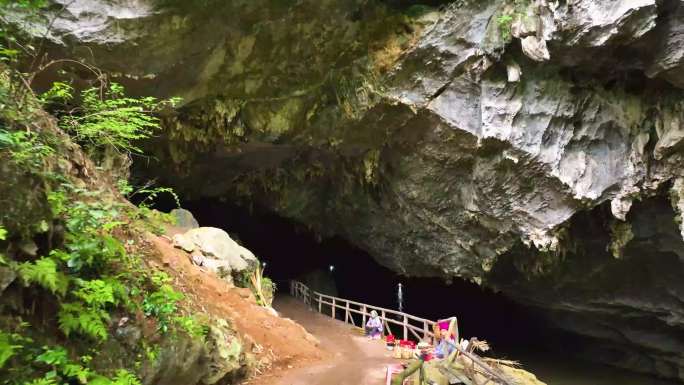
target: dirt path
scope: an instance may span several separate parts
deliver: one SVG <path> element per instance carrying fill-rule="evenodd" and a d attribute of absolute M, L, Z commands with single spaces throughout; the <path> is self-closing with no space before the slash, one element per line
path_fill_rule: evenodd
<path fill-rule="evenodd" d="M 294 369 L 268 377 L 262 377 L 253 384 L 264 385 L 384 385 L 386 365 L 395 362 L 381 341 L 370 341 L 350 326 L 309 310 L 306 306 L 289 296 L 284 296 L 276 299 L 274 306 L 283 317 L 291 318 L 320 340 L 322 349 L 330 354 L 330 358 L 306 367 Z"/>

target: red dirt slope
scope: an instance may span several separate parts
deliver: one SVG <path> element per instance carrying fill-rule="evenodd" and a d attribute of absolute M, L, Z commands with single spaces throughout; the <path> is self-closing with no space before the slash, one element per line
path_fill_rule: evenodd
<path fill-rule="evenodd" d="M 174 280 L 176 288 L 184 293 L 195 310 L 230 320 L 244 342 L 246 350 L 255 354 L 270 373 L 319 360 L 326 355 L 318 346 L 317 340 L 307 332 L 303 327 L 291 320 L 276 316 L 269 310 L 257 305 L 251 290 L 232 287 L 211 273 L 205 271 L 191 262 L 188 254 L 173 247 L 170 241 L 165 237 L 158 237 L 150 234 L 149 239 L 152 245 L 158 252 L 158 260 L 147 262 L 167 272 Z"/>

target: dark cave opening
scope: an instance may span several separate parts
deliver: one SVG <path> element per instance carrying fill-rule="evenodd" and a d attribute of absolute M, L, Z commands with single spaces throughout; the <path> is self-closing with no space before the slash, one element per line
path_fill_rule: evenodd
<path fill-rule="evenodd" d="M 312 231 L 302 224 L 282 217 L 265 208 L 241 206 L 218 199 L 184 200 L 181 205 L 192 212 L 201 225 L 222 228 L 241 244 L 251 250 L 266 266 L 266 275 L 275 280 L 281 295 L 287 292 L 287 281 L 291 279 L 307 281 L 315 271 L 313 283 L 328 280 L 333 284 L 327 286 L 336 296 L 390 309 L 397 309 L 396 292 L 398 283 L 402 283 L 404 290 L 404 312 L 432 320 L 454 315 L 458 317 L 461 336 L 465 338 L 476 337 L 487 340 L 492 348 L 489 355 L 517 360 L 548 383 L 567 385 L 594 383 L 604 385 L 613 384 L 616 378 L 626 384 L 642 385 L 647 384 L 668 385 L 672 383 L 591 362 L 602 361 L 587 357 L 582 353 L 588 351 L 618 360 L 622 357 L 622 350 L 614 351 L 600 339 L 587 338 L 561 329 L 550 320 L 548 310 L 526 306 L 501 294 L 461 279 L 454 279 L 450 282 L 435 278 L 403 277 L 378 264 L 370 254 L 339 237 L 321 239 Z M 157 202 L 157 208 L 167 212 L 174 207 L 173 202 L 167 198 Z M 325 292 L 326 288 L 313 288 Z M 595 210 L 605 212 L 603 207 Z M 335 267 L 330 273 L 329 266 Z M 306 283 L 313 287 L 311 280 Z"/>
<path fill-rule="evenodd" d="M 404 296 L 403 307 L 405 312 L 428 319 L 439 319 L 454 315 L 458 317 L 461 335 L 468 338 L 474 336 L 489 341 L 492 346 L 499 347 L 504 351 L 513 346 L 530 345 L 532 341 L 542 341 L 550 331 L 544 327 L 543 317 L 535 310 L 521 305 L 501 295 L 464 280 L 456 279 L 449 283 L 437 278 L 409 278 L 400 276 L 380 265 L 366 252 L 338 237 L 319 240 L 316 235 L 304 226 L 257 207 L 249 208 L 213 200 L 186 201 L 183 206 L 193 213 L 201 225 L 222 228 L 241 244 L 251 250 L 261 261 L 266 263 L 266 274 L 276 281 L 282 293 L 290 278 L 306 281 L 313 271 L 317 273 L 316 280 L 332 280 L 336 296 L 390 309 L 397 309 L 397 284 L 402 283 Z"/>

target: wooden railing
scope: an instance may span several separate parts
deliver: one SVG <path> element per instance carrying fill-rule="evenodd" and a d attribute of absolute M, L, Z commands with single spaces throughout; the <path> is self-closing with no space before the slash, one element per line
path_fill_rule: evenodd
<path fill-rule="evenodd" d="M 300 299 L 311 308 L 323 314 L 329 305 L 331 317 L 336 319 L 344 313 L 344 322 L 363 328 L 372 310 L 376 311 L 381 318 L 386 330 L 391 333 L 390 323 L 402 327 L 403 339 L 414 337 L 419 341 L 434 340 L 433 328 L 436 323 L 453 319 L 433 321 L 413 316 L 405 313 L 327 295 L 311 290 L 301 282 L 295 281 L 290 281 L 290 294 L 294 297 Z M 466 350 L 457 343 L 448 342 L 457 351 L 453 354 L 467 356 L 465 372 L 472 377 L 476 372 L 485 378 L 485 383 L 471 382 L 476 385 L 498 384 L 503 385 L 515 385 L 516 383 L 500 370 L 495 367 L 489 365 L 470 349 Z M 453 317 L 456 322 L 454 330 L 455 334 L 455 341 L 460 341 L 457 318 Z M 354 314 L 360 315 L 359 325 L 354 318 Z M 471 339 L 471 343 L 477 339 Z"/>
<path fill-rule="evenodd" d="M 434 339 L 433 327 L 436 323 L 452 319 L 434 321 L 418 317 L 405 313 L 323 294 L 312 290 L 302 283 L 297 281 L 290 281 L 290 294 L 294 297 L 300 299 L 311 308 L 319 312 L 328 314 L 333 318 L 338 318 L 357 327 L 364 328 L 371 311 L 375 310 L 383 322 L 384 327 L 386 331 L 398 337 L 401 336 L 393 332 L 391 325 L 399 326 L 404 340 L 413 339 L 420 341 L 425 341 Z M 454 329 L 456 342 L 460 340 L 458 329 L 458 322 L 456 318 L 456 324 Z"/>

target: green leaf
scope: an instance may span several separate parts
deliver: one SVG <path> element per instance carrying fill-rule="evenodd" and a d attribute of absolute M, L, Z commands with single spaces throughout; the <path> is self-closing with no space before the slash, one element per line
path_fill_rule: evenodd
<path fill-rule="evenodd" d="M 69 363 L 64 365 L 62 369 L 62 373 L 66 376 L 70 378 L 75 378 L 82 384 L 88 384 L 88 378 L 93 374 L 89 369 L 77 364 Z"/>
<path fill-rule="evenodd" d="M 10 334 L 0 331 L 0 369 L 3 368 L 6 362 L 15 355 L 18 350 L 23 346 L 15 344 Z"/>
<path fill-rule="evenodd" d="M 59 347 L 54 349 L 49 349 L 46 347 L 44 347 L 45 351 L 41 354 L 35 358 L 35 361 L 47 364 L 53 366 L 63 366 L 69 361 L 67 351 L 63 347 Z"/>
<path fill-rule="evenodd" d="M 73 98 L 73 88 L 68 84 L 61 82 L 54 82 L 51 88 L 40 96 L 40 100 L 44 102 L 60 102 L 65 103 Z"/>

